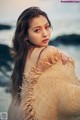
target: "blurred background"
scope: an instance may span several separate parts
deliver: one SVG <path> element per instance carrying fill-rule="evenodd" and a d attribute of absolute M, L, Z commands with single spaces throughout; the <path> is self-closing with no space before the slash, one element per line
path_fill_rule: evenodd
<path fill-rule="evenodd" d="M 80 3 L 63 3 L 59 0 L 20 0 L 0 0 L 0 112 L 5 112 L 7 111 L 11 100 L 11 96 L 9 88 L 10 88 L 10 78 L 12 71 L 14 63 L 9 53 L 9 49 L 11 46 L 12 39 L 14 34 L 16 22 L 18 17 L 24 9 L 25 9 L 31 6 L 37 6 L 39 7 L 47 13 L 51 21 L 53 28 L 50 44 L 50 45 L 54 45 L 61 49 L 65 54 L 67 54 L 72 57 L 75 61 L 76 69 L 76 73 L 79 78 L 80 78 Z"/>

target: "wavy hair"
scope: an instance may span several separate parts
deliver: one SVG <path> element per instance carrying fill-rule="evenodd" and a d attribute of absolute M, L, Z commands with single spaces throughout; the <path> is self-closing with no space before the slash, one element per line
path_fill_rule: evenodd
<path fill-rule="evenodd" d="M 21 86 L 22 86 L 23 76 L 24 69 L 27 55 L 29 48 L 33 46 L 29 43 L 27 43 L 26 39 L 26 35 L 28 35 L 28 31 L 31 18 L 32 19 L 39 16 L 39 15 L 43 15 L 48 21 L 51 28 L 51 23 L 46 13 L 43 11 L 38 7 L 29 7 L 29 8 L 23 11 L 19 17 L 16 24 L 16 28 L 13 39 L 12 40 L 12 51 L 14 59 L 14 67 L 13 72 L 11 77 L 12 83 L 12 93 L 13 97 L 16 96 L 20 98 Z"/>

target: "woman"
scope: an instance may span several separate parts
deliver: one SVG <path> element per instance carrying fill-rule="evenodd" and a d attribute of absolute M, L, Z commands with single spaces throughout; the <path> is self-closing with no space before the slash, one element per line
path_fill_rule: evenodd
<path fill-rule="evenodd" d="M 16 29 L 15 34 L 13 40 L 13 54 L 15 59 L 15 63 L 12 75 L 11 77 L 12 81 L 12 99 L 8 112 L 8 120 L 78 120 L 80 115 L 80 83 L 77 78 L 75 72 L 74 64 L 73 60 L 62 53 L 59 49 L 48 45 L 51 33 L 51 27 L 52 29 L 51 23 L 46 13 L 41 10 L 37 7 L 31 7 L 22 12 L 17 21 Z"/>

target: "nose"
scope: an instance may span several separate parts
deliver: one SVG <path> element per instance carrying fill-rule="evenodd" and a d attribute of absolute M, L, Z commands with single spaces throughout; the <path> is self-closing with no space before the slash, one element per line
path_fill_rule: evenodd
<path fill-rule="evenodd" d="M 48 35 L 47 31 L 44 29 L 42 32 L 42 36 L 45 37 Z"/>

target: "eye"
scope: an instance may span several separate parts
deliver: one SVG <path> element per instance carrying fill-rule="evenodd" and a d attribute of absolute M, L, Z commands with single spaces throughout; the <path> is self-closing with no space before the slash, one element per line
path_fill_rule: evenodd
<path fill-rule="evenodd" d="M 40 31 L 40 29 L 36 29 L 35 31 L 34 29 L 34 32 L 39 33 Z"/>
<path fill-rule="evenodd" d="M 48 25 L 44 28 L 49 29 L 50 27 L 50 25 Z"/>

